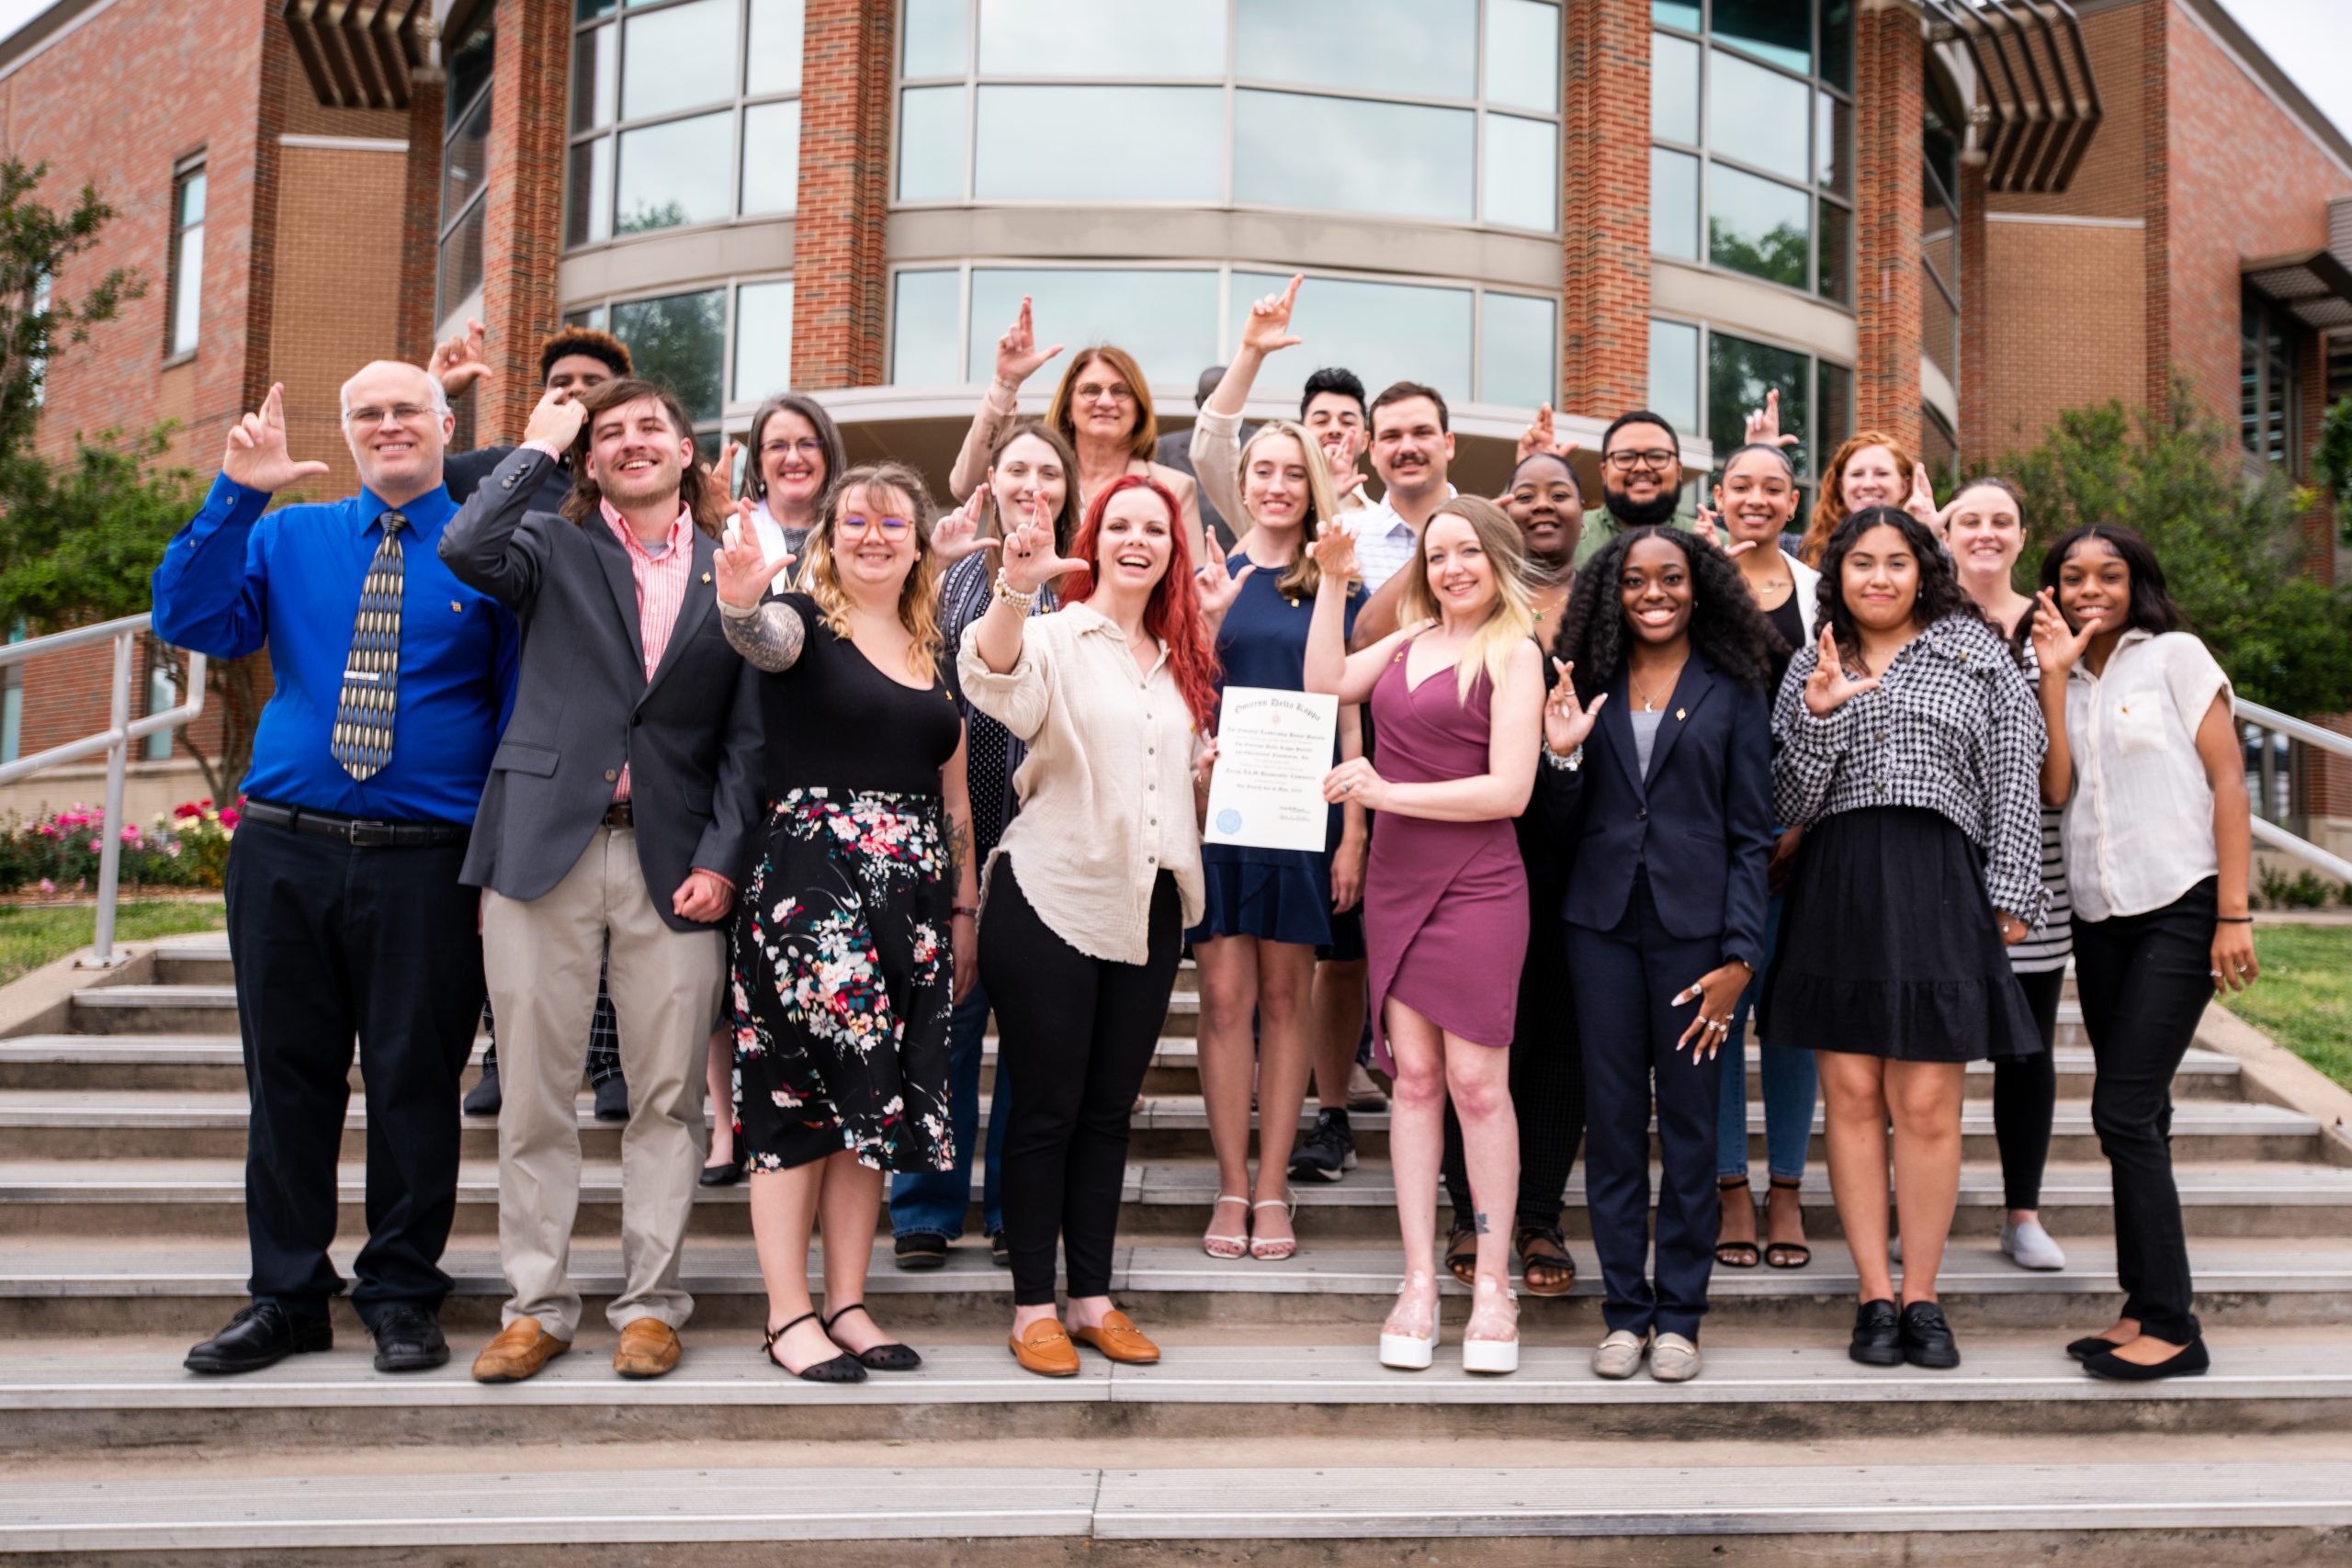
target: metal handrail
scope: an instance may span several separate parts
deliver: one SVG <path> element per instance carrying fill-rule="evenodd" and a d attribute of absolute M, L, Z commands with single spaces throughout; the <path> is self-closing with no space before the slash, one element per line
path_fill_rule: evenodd
<path fill-rule="evenodd" d="M 2250 821 L 2253 836 L 2259 843 L 2346 883 L 2352 884 L 2352 863 L 2303 839 L 2267 815 L 2276 809 L 2278 784 L 2277 754 L 2267 739 L 2260 743 L 2257 762 L 2257 787 Z M 2283 737 L 2336 756 L 2352 759 L 2352 738 L 2242 699 L 2235 702 L 2235 716 L 2240 725 Z"/>
<path fill-rule="evenodd" d="M 107 729 L 0 765 L 0 784 L 9 784 L 53 766 L 104 750 L 108 757 L 93 953 L 83 966 L 107 969 L 122 961 L 114 952 L 124 796 L 130 743 L 194 720 L 204 709 L 206 656 L 187 649 L 186 700 L 168 709 L 134 719 L 129 715 L 136 639 L 152 629 L 152 614 L 142 614 L 0 646 L 0 669 L 48 655 L 111 640 L 114 651 Z"/>

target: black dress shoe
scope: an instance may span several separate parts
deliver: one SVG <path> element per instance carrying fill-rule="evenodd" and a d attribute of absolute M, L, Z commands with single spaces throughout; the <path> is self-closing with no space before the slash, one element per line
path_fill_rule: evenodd
<path fill-rule="evenodd" d="M 324 1315 L 297 1317 L 275 1302 L 257 1302 L 238 1312 L 220 1333 L 191 1348 L 183 1364 L 187 1371 L 211 1374 L 234 1374 L 262 1370 L 293 1354 L 321 1352 L 332 1349 L 332 1325 Z"/>
<path fill-rule="evenodd" d="M 461 1106 L 464 1115 L 494 1117 L 501 1111 L 502 1097 L 498 1070 L 494 1061 L 485 1062 L 479 1083 L 463 1099 Z"/>
<path fill-rule="evenodd" d="M 2067 1355 L 2078 1361 L 2086 1361 L 2092 1358 L 2120 1348 L 2120 1343 L 2096 1336 L 2077 1337 L 2065 1347 Z"/>
<path fill-rule="evenodd" d="M 1955 1339 L 1937 1302 L 1916 1302 L 1903 1308 L 1900 1318 L 1900 1332 L 1903 1358 L 1913 1365 L 1930 1370 L 1946 1370 L 1957 1367 L 1962 1359 Z"/>
<path fill-rule="evenodd" d="M 702 1168 L 698 1178 L 699 1185 L 706 1188 L 717 1188 L 735 1185 L 741 1179 L 743 1172 L 742 1162 L 739 1159 L 707 1166 Z"/>
<path fill-rule="evenodd" d="M 1849 1347 L 1849 1358 L 1867 1366 L 1897 1366 L 1904 1360 L 1904 1348 L 1895 1303 L 1886 1300 L 1862 1303 L 1859 1307 Z"/>
<path fill-rule="evenodd" d="M 2111 1351 L 2093 1355 L 2084 1361 L 2085 1371 L 2094 1376 L 2115 1381 L 2142 1382 L 2202 1374 L 2210 1369 L 2210 1357 L 2200 1338 L 2191 1340 L 2165 1360 L 2147 1366 L 2125 1359 Z"/>
<path fill-rule="evenodd" d="M 1012 1260 L 1005 1232 L 1000 1229 L 990 1233 L 989 1240 L 991 1264 L 999 1268 L 1009 1268 Z"/>
<path fill-rule="evenodd" d="M 943 1268 L 947 1260 L 948 1240 L 944 1235 L 929 1232 L 912 1232 L 894 1237 L 894 1263 L 901 1270 L 930 1270 Z"/>
<path fill-rule="evenodd" d="M 627 1083 L 622 1077 L 616 1076 L 594 1085 L 594 1117 L 598 1122 L 625 1122 L 629 1119 L 630 1111 Z"/>
<path fill-rule="evenodd" d="M 380 1372 L 428 1371 L 447 1364 L 450 1356 L 444 1335 L 435 1318 L 419 1308 L 404 1305 L 385 1307 L 371 1328 L 377 1345 L 372 1365 Z"/>

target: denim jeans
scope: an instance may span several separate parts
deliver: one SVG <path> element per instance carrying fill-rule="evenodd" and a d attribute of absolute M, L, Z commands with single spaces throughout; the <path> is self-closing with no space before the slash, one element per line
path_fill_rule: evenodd
<path fill-rule="evenodd" d="M 1813 1051 L 1804 1047 L 1758 1042 L 1769 1174 L 1785 1180 L 1801 1179 L 1806 1165 L 1814 1108 L 1817 1094 L 1817 1069 Z M 1762 966 L 1737 1000 L 1721 1052 L 1723 1080 L 1717 1124 L 1718 1176 L 1726 1179 L 1749 1173 L 1745 1054 L 1747 1023 L 1775 951 L 1784 900 L 1776 894 L 1768 905 Z"/>
<path fill-rule="evenodd" d="M 991 1008 L 985 989 L 977 985 L 967 998 L 952 1010 L 950 1025 L 950 1113 L 956 1161 L 951 1171 L 899 1174 L 892 1178 L 889 1206 L 894 1237 L 922 1233 L 941 1235 L 951 1241 L 960 1238 L 970 1201 L 970 1166 L 978 1120 L 978 1086 L 983 1043 Z M 984 1159 L 983 1224 L 990 1236 L 1002 1229 L 1000 1198 L 1001 1156 L 1009 1111 L 1006 1071 L 1001 1058 L 994 1077 Z"/>

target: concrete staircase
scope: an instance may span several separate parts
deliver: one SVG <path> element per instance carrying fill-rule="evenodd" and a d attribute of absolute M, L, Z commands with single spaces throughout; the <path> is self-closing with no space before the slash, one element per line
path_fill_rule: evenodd
<path fill-rule="evenodd" d="M 1956 1373 L 1864 1370 L 1844 1357 L 1854 1279 L 1816 1156 L 1805 1199 L 1815 1262 L 1804 1271 L 1717 1270 L 1703 1378 L 1682 1387 L 1591 1379 L 1586 1354 L 1602 1331 L 1578 1175 L 1566 1221 L 1582 1276 L 1566 1301 L 1522 1300 L 1523 1370 L 1483 1382 L 1458 1370 L 1463 1299 L 1449 1284 L 1447 1342 L 1429 1374 L 1379 1369 L 1372 1342 L 1399 1275 L 1385 1116 L 1356 1117 L 1363 1167 L 1340 1185 L 1301 1188 L 1301 1255 L 1283 1264 L 1209 1259 L 1196 1245 L 1216 1181 L 1194 1069 L 1195 998 L 1185 973 L 1136 1125 L 1115 1292 L 1168 1350 L 1162 1365 L 1049 1382 L 1020 1373 L 1002 1346 L 1010 1282 L 970 1241 L 936 1274 L 876 1273 L 875 1310 L 929 1358 L 922 1372 L 822 1390 L 765 1368 L 756 1350 L 764 1307 L 741 1188 L 703 1193 L 685 1269 L 699 1305 L 679 1372 L 650 1384 L 615 1379 L 600 1306 L 617 1280 L 618 1131 L 581 1111 L 587 1171 L 573 1269 L 593 1299 L 579 1348 L 527 1385 L 480 1388 L 465 1368 L 498 1317 L 494 1129 L 470 1122 L 451 1270 L 453 1366 L 421 1378 L 375 1375 L 356 1320 L 340 1308 L 338 1349 L 239 1380 L 197 1380 L 178 1361 L 244 1299 L 242 1166 L 246 1114 L 225 942 L 176 938 L 0 1048 L 0 1553 L 159 1562 L 1047 1563 L 1199 1562 L 1658 1563 L 1814 1561 L 2241 1562 L 2352 1562 L 2352 1175 L 2314 1118 L 2254 1100 L 2233 1056 L 2198 1050 L 2177 1077 L 2175 1146 L 2215 1371 L 2151 1390 L 2093 1382 L 2062 1355 L 2063 1341 L 2113 1318 L 2112 1200 L 2086 1115 L 2091 1064 L 2071 1013 L 2060 1031 L 2061 1101 L 2043 1211 L 2072 1258 L 2060 1275 L 2018 1271 L 1994 1247 L 2002 1205 L 1984 1074 L 1971 1075 L 1958 1235 L 1943 1292 L 1967 1358 Z M 355 1096 L 343 1174 L 345 1266 L 361 1238 L 363 1101 Z"/>

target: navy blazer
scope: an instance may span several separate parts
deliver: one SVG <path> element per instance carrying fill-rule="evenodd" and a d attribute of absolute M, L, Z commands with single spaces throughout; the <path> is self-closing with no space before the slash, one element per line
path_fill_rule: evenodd
<path fill-rule="evenodd" d="M 1623 669 L 1617 671 L 1577 771 L 1541 761 L 1539 793 L 1555 836 L 1571 855 L 1561 914 L 1571 924 L 1594 931 L 1613 931 L 1624 918 L 1637 868 L 1645 865 L 1661 924 L 1677 938 L 1698 941 L 1721 932 L 1724 960 L 1740 959 L 1760 971 L 1769 859 L 1774 842 L 1769 705 L 1764 693 L 1747 694 L 1693 649 L 1668 702 L 1645 774 L 1639 769 Z"/>

